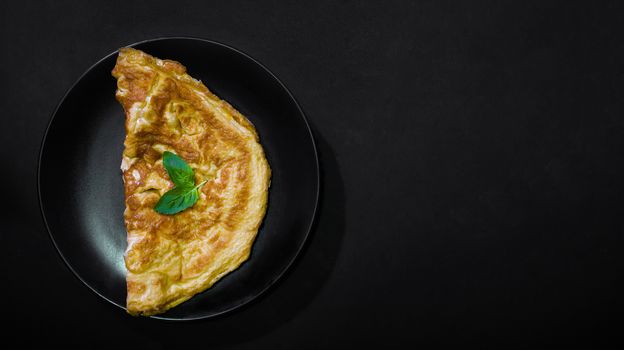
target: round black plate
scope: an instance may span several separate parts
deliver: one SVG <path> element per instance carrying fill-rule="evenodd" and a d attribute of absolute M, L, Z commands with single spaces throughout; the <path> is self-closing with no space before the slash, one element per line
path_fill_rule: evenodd
<path fill-rule="evenodd" d="M 210 90 L 233 105 L 255 125 L 273 172 L 267 213 L 257 237 L 249 260 L 206 291 L 155 318 L 185 320 L 211 317 L 237 308 L 257 297 L 278 279 L 293 261 L 304 244 L 315 215 L 319 188 L 319 168 L 314 141 L 303 112 L 285 86 L 267 69 L 248 55 L 220 43 L 192 38 L 162 38 L 130 45 L 157 57 L 176 60 L 186 66 L 190 75 L 204 82 Z M 43 140 L 39 161 L 38 186 L 41 209 L 50 237 L 64 261 L 80 280 L 97 294 L 124 309 L 126 295 L 124 253 L 126 246 L 126 233 L 123 219 L 124 199 L 120 165 L 125 134 L 123 109 L 115 99 L 116 81 L 111 75 L 117 55 L 115 51 L 99 61 L 78 80 L 61 101 L 53 115 Z"/>

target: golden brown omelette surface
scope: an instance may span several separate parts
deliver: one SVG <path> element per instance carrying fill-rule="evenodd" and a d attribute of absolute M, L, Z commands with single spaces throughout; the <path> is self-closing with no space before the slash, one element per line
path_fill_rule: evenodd
<path fill-rule="evenodd" d="M 213 94 L 201 83 L 188 75 L 184 66 L 174 61 L 157 59 L 137 49 L 125 48 L 120 50 L 115 67 L 112 72 L 117 81 L 116 97 L 123 106 L 126 116 L 126 136 L 121 167 L 123 174 L 126 208 L 124 214 L 128 244 L 125 257 L 127 272 L 127 311 L 135 315 L 152 315 L 166 311 L 208 288 L 247 259 L 259 227 L 265 214 L 270 180 L 270 169 L 254 128 L 250 122 L 230 105 Z M 161 215 L 153 209 L 159 198 L 174 186 L 162 164 L 163 151 L 171 151 L 183 158 L 194 170 L 196 183 L 209 179 L 201 189 L 200 197 L 193 207 L 174 215 Z"/>

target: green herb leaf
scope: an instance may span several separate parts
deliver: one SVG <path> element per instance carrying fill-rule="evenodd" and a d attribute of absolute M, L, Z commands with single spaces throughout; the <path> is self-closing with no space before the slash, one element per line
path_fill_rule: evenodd
<path fill-rule="evenodd" d="M 191 167 L 181 158 L 175 154 L 166 150 L 163 154 L 163 164 L 171 180 L 176 187 L 193 187 L 195 182 L 194 177 L 194 173 Z"/>
<path fill-rule="evenodd" d="M 194 205 L 199 198 L 199 189 L 208 181 L 206 180 L 196 186 L 194 180 L 194 173 L 190 166 L 180 157 L 171 152 L 167 151 L 163 153 L 163 164 L 167 172 L 175 187 L 164 194 L 156 204 L 154 210 L 161 214 L 172 215 L 182 211 Z"/>

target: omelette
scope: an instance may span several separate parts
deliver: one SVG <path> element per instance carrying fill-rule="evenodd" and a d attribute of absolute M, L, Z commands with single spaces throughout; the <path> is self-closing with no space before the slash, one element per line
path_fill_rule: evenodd
<path fill-rule="evenodd" d="M 152 315 L 162 313 L 210 287 L 221 278 L 237 268 L 248 259 L 254 241 L 266 211 L 271 172 L 254 126 L 232 106 L 215 95 L 199 81 L 188 75 L 184 66 L 176 61 L 159 59 L 132 48 L 121 48 L 112 74 L 117 80 L 116 98 L 124 108 L 126 134 L 121 163 L 125 194 L 124 220 L 127 232 L 127 247 L 124 258 L 127 271 L 127 312 L 133 315 Z M 167 150 L 182 158 L 193 170 L 196 183 L 207 181 L 201 188 L 197 202 L 191 207 L 174 215 L 159 214 L 154 208 L 162 195 L 174 187 L 163 164 L 163 154 Z"/>

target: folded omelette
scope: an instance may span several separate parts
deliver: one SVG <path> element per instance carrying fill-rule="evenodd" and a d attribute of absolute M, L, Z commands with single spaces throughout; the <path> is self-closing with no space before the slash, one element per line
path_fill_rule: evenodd
<path fill-rule="evenodd" d="M 253 243 L 266 211 L 270 178 L 270 168 L 254 127 L 246 118 L 229 104 L 213 94 L 199 81 L 186 74 L 186 68 L 178 62 L 158 59 L 136 49 L 124 48 L 120 51 L 112 74 L 117 80 L 116 97 L 125 110 L 126 135 L 121 166 L 125 190 L 125 208 L 124 216 L 127 233 L 127 247 L 125 258 L 127 273 L 127 311 L 134 315 L 152 315 L 164 312 L 212 286 L 219 279 L 235 269 L 248 258 Z M 193 168 L 196 183 L 208 180 L 201 188 L 199 198 L 193 206 L 174 215 L 161 215 L 153 209 L 163 194 L 174 187 L 162 162 L 164 151 L 174 152 Z"/>

